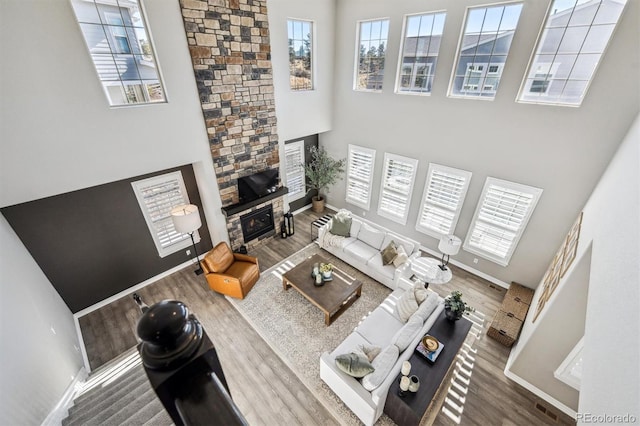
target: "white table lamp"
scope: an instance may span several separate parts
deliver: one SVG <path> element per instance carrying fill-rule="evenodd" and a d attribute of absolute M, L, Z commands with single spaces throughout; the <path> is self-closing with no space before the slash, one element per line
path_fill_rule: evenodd
<path fill-rule="evenodd" d="M 202 274 L 203 272 L 199 262 L 193 233 L 202 226 L 202 225 L 197 205 L 182 205 L 176 207 L 171 210 L 171 216 L 175 229 L 177 232 L 190 235 L 192 241 L 195 257 L 198 264 L 198 269 L 194 272 L 198 275 Z"/>
<path fill-rule="evenodd" d="M 438 248 L 442 255 L 442 262 L 439 268 L 444 271 L 447 270 L 447 264 L 448 266 L 450 256 L 458 253 L 462 244 L 461 239 L 453 235 L 449 235 L 445 236 L 441 236 Z"/>

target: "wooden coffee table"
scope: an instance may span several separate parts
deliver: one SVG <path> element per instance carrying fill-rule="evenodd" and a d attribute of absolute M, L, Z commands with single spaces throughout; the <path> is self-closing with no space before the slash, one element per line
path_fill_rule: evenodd
<path fill-rule="evenodd" d="M 325 315 L 325 324 L 329 325 L 360 297 L 362 289 L 362 283 L 334 266 L 333 277 L 332 281 L 325 282 L 321 287 L 314 284 L 315 280 L 311 275 L 314 263 L 330 263 L 320 255 L 315 254 L 284 274 L 282 278 L 284 290 L 288 290 L 290 286 L 293 287 L 308 300 L 322 311 Z"/>

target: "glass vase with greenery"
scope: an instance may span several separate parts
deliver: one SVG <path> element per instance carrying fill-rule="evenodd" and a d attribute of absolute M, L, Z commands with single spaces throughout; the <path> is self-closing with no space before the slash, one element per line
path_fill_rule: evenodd
<path fill-rule="evenodd" d="M 449 320 L 456 320 L 460 319 L 465 312 L 471 312 L 475 311 L 475 309 L 462 300 L 462 293 L 457 290 L 453 290 L 444 300 L 445 310 L 445 314 Z"/>

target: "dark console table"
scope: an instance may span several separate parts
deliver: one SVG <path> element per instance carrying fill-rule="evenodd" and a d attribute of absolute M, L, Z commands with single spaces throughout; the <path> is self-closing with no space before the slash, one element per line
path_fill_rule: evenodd
<path fill-rule="evenodd" d="M 420 387 L 416 393 L 406 392 L 402 398 L 398 394 L 399 389 L 400 373 L 389 390 L 385 405 L 384 411 L 394 422 L 400 426 L 418 425 L 425 414 L 430 408 L 431 403 L 455 360 L 456 356 L 465 340 L 472 325 L 470 321 L 464 318 L 454 322 L 447 320 L 443 311 L 428 333 L 443 343 L 444 347 L 436 360 L 432 363 L 415 351 L 409 360 L 411 364 L 411 375 L 417 375 L 420 380 Z"/>

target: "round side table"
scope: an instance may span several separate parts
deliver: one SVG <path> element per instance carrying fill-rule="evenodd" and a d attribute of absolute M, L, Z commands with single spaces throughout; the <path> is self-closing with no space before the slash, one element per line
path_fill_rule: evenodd
<path fill-rule="evenodd" d="M 452 271 L 448 268 L 444 271 L 439 267 L 440 263 L 438 259 L 427 257 L 421 257 L 412 261 L 411 265 L 411 269 L 414 275 L 425 282 L 425 288 L 430 284 L 444 284 L 448 282 L 452 279 Z"/>

